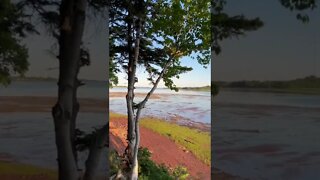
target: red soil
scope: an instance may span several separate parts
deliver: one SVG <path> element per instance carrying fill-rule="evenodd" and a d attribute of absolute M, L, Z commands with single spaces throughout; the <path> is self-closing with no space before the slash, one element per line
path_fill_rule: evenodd
<path fill-rule="evenodd" d="M 186 167 L 188 171 L 193 178 L 200 179 L 210 179 L 211 173 L 210 167 L 198 159 L 191 153 L 185 149 L 179 146 L 175 143 L 166 137 L 154 132 L 153 131 L 143 127 L 140 127 L 141 141 L 140 146 L 148 148 L 152 154 L 151 159 L 159 164 L 163 163 L 169 167 L 173 168 L 179 165 Z M 114 118 L 110 120 L 110 125 L 109 123 L 110 133 L 109 137 L 110 139 L 110 146 L 121 154 L 123 153 L 126 145 L 126 134 L 127 124 L 126 119 L 122 118 Z"/>

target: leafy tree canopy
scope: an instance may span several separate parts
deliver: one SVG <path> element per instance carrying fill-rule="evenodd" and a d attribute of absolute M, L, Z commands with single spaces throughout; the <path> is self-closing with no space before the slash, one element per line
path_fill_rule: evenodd
<path fill-rule="evenodd" d="M 213 38 L 212 47 L 212 52 L 217 55 L 221 52 L 221 47 L 218 42 L 229 38 L 243 36 L 248 31 L 253 31 L 257 30 L 263 26 L 263 22 L 258 18 L 250 19 L 247 18 L 243 15 L 239 15 L 231 16 L 224 12 L 223 11 L 226 4 L 226 0 L 213 0 L 211 1 L 212 5 L 211 9 L 212 17 L 212 34 Z"/>
<path fill-rule="evenodd" d="M 146 68 L 148 74 L 150 83 L 155 84 L 158 78 L 162 74 L 166 86 L 174 90 L 178 90 L 173 81 L 173 78 L 179 78 L 179 75 L 192 70 L 191 67 L 182 66 L 180 61 L 182 57 L 191 57 L 196 60 L 201 64 L 205 66 L 209 64 L 210 60 L 210 1 L 165 0 L 155 1 L 147 0 L 143 2 L 143 6 L 136 7 L 129 1 L 115 1 L 112 2 L 110 31 L 111 45 L 111 53 L 112 60 L 115 65 L 114 70 L 119 72 L 121 67 L 127 73 L 128 62 L 134 49 L 132 41 L 134 38 L 134 32 L 130 32 L 132 27 L 136 21 L 136 17 L 143 19 L 142 28 L 140 35 L 140 48 L 138 64 Z"/>
<path fill-rule="evenodd" d="M 28 18 L 28 16 L 24 14 L 22 7 L 16 4 L 14 4 L 9 0 L 2 0 L 0 4 L 0 66 L 0 83 L 6 85 L 10 84 L 10 75 L 13 73 L 17 73 L 22 76 L 28 69 L 29 64 L 27 60 L 28 58 L 28 51 L 25 45 L 22 45 L 21 38 L 25 37 L 27 32 L 36 32 L 31 24 L 24 21 L 25 18 Z"/>
<path fill-rule="evenodd" d="M 292 11 L 298 11 L 296 16 L 297 18 L 298 19 L 305 23 L 309 21 L 309 17 L 307 13 L 304 11 L 309 10 L 314 10 L 317 6 L 317 1 L 315 0 L 279 0 L 282 5 L 286 8 Z"/>

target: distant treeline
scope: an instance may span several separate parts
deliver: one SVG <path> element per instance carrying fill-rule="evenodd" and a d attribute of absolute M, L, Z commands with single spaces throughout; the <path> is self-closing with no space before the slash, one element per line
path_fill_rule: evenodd
<path fill-rule="evenodd" d="M 212 84 L 211 88 L 212 86 L 211 90 L 211 94 L 214 96 L 216 96 L 217 95 L 219 91 L 219 87 L 216 83 L 212 82 Z"/>
<path fill-rule="evenodd" d="M 201 91 L 210 91 L 211 89 L 211 87 L 209 86 L 203 86 L 201 87 L 181 87 L 180 89 L 186 90 Z"/>
<path fill-rule="evenodd" d="M 224 82 L 220 81 L 214 82 L 217 86 L 221 87 L 230 88 L 263 88 L 268 89 L 266 88 L 275 89 L 302 89 L 306 88 L 311 89 L 311 88 L 315 89 L 319 89 L 320 87 L 320 78 L 315 76 L 308 76 L 306 77 L 293 80 L 285 81 L 242 81 L 228 82 Z"/>
<path fill-rule="evenodd" d="M 31 76 L 27 77 L 23 76 L 25 77 L 20 76 L 22 77 L 12 77 L 12 80 L 17 81 L 39 81 L 37 80 L 42 81 L 52 81 L 57 80 L 57 78 L 49 77 L 33 77 Z"/>
<path fill-rule="evenodd" d="M 183 87 L 179 89 L 188 90 L 199 91 L 203 91 L 212 92 L 210 93 L 214 96 L 218 94 L 219 89 L 217 85 L 213 82 L 212 81 L 211 86 L 209 85 L 210 86 L 194 87 Z"/>
<path fill-rule="evenodd" d="M 30 76 L 26 77 L 12 77 L 12 80 L 15 81 L 58 81 L 58 79 L 53 77 L 35 77 Z M 80 79 L 81 81 L 88 82 L 88 81 L 93 82 L 105 82 L 107 81 L 97 80 L 92 80 L 84 79 Z"/>

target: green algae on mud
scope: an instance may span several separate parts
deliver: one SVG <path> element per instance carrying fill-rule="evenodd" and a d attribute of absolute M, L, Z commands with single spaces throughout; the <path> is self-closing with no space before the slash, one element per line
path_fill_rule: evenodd
<path fill-rule="evenodd" d="M 204 132 L 197 129 L 179 125 L 177 124 L 156 118 L 146 117 L 148 118 L 141 118 L 140 122 L 141 126 L 145 127 L 172 140 L 179 145 L 183 147 L 187 150 L 192 152 L 197 158 L 205 163 L 205 164 L 210 165 L 211 161 L 211 137 L 209 132 Z M 126 115 L 110 112 L 110 118 L 126 118 Z"/>
<path fill-rule="evenodd" d="M 17 179 L 21 178 L 28 179 L 32 178 L 33 179 L 41 179 L 54 180 L 58 179 L 58 176 L 57 171 L 51 170 L 52 169 L 41 168 L 36 166 L 23 164 L 18 163 L 6 162 L 0 162 L 0 179 L 2 179 L 2 177 L 9 177 L 12 179 Z"/>
<path fill-rule="evenodd" d="M 178 144 L 182 146 L 193 153 L 197 158 L 205 163 L 205 164 L 210 165 L 211 161 L 211 140 L 210 133 L 191 128 L 162 120 L 161 119 L 151 118 L 143 118 L 140 122 L 141 125 L 156 132 L 169 138 Z"/>

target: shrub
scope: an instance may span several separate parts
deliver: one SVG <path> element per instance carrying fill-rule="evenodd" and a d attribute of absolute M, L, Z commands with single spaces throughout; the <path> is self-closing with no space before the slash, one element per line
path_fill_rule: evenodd
<path fill-rule="evenodd" d="M 186 179 L 189 175 L 186 168 L 181 166 L 179 166 L 175 169 L 171 170 L 163 164 L 159 165 L 154 162 L 150 159 L 151 155 L 151 152 L 146 148 L 144 148 L 140 147 L 138 152 L 139 172 L 139 179 L 144 180 L 175 180 L 177 179 L 182 180 Z M 120 168 L 123 172 L 124 171 L 121 166 L 121 158 L 116 151 L 110 151 L 109 155 L 110 169 L 110 175 L 113 175 L 117 173 Z"/>
<path fill-rule="evenodd" d="M 182 180 L 186 180 L 189 176 L 189 172 L 188 174 L 187 168 L 180 166 L 176 167 L 173 171 L 172 174 L 175 179 Z"/>
<path fill-rule="evenodd" d="M 168 169 L 165 165 L 161 164 L 162 165 L 158 165 L 155 163 L 150 159 L 151 155 L 150 151 L 146 148 L 139 148 L 138 154 L 139 168 L 139 175 L 140 179 L 146 180 L 150 179 L 159 180 L 174 180 L 174 179 L 170 174 L 169 170 Z"/>

